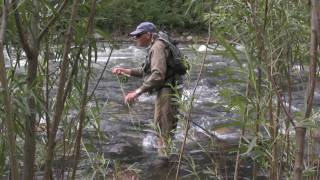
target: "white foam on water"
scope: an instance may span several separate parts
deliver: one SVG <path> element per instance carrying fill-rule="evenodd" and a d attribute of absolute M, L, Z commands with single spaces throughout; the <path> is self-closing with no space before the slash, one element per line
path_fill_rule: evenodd
<path fill-rule="evenodd" d="M 46 124 L 46 120 L 45 117 L 41 117 L 40 120 L 39 124 Z"/>
<path fill-rule="evenodd" d="M 227 62 L 217 62 L 213 64 L 216 66 L 222 66 L 223 67 L 228 66 Z"/>
<path fill-rule="evenodd" d="M 212 131 L 212 135 L 213 133 L 218 139 L 223 140 L 229 140 L 238 139 L 239 137 L 239 132 L 225 133 L 226 134 L 219 133 L 215 131 Z"/>
<path fill-rule="evenodd" d="M 204 116 L 206 117 L 201 117 L 201 124 L 198 124 L 202 127 L 203 127 L 219 139 L 222 140 L 233 140 L 238 138 L 239 136 L 239 132 L 237 130 L 230 132 L 231 131 L 225 132 L 211 131 L 207 128 L 205 127 L 209 127 L 212 126 L 212 122 L 211 124 L 209 120 L 208 121 L 208 116 Z M 209 133 L 207 132 L 201 128 L 197 126 L 195 126 L 193 127 L 195 131 L 200 132 L 205 134 Z"/>
<path fill-rule="evenodd" d="M 142 144 L 143 147 L 147 149 L 155 148 L 155 146 L 156 138 L 153 134 L 149 133 L 144 137 Z"/>
<path fill-rule="evenodd" d="M 131 58 L 127 57 L 123 56 L 124 57 L 110 57 L 110 61 L 118 61 L 130 59 Z M 108 61 L 108 57 L 98 56 L 97 61 L 98 62 L 107 62 Z"/>
<path fill-rule="evenodd" d="M 291 108 L 292 112 L 299 112 L 300 110 L 300 109 L 291 104 Z M 285 107 L 288 108 L 289 108 L 289 103 L 288 102 L 284 102 Z"/>
<path fill-rule="evenodd" d="M 200 45 L 197 50 L 199 52 L 204 52 L 209 49 L 207 47 L 206 45 Z"/>
<path fill-rule="evenodd" d="M 297 72 L 302 72 L 306 70 L 306 66 L 304 70 L 303 67 L 300 65 L 293 65 L 292 70 L 292 71 Z"/>
<path fill-rule="evenodd" d="M 195 100 L 194 98 L 195 105 L 203 103 L 203 102 L 218 103 L 218 102 L 220 99 L 219 95 L 219 91 L 217 87 L 216 86 L 211 88 L 210 88 L 202 83 L 203 84 L 199 85 L 197 90 L 195 94 Z M 189 99 L 193 90 L 194 89 L 185 89 L 183 95 L 183 99 Z"/>
<path fill-rule="evenodd" d="M 245 52 L 245 47 L 243 45 L 239 44 L 238 43 L 235 47 L 238 51 Z"/>
<path fill-rule="evenodd" d="M 156 97 L 156 95 L 154 95 L 142 94 L 142 95 L 138 97 L 138 101 L 141 102 L 154 102 L 154 101 Z"/>

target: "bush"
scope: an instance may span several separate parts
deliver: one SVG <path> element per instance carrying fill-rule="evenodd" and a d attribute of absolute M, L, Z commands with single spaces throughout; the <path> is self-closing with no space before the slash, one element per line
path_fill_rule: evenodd
<path fill-rule="evenodd" d="M 150 21 L 156 24 L 159 29 L 181 33 L 186 31 L 193 32 L 202 32 L 206 30 L 206 26 L 202 16 L 202 9 L 195 6 L 189 13 L 185 15 L 186 12 L 189 6 L 189 2 L 185 2 L 182 0 L 173 1 L 165 0 L 111 0 L 113 1 L 103 2 L 99 3 L 97 10 L 97 25 L 101 28 L 110 33 L 114 33 L 120 35 L 126 34 L 134 29 L 136 25 L 143 21 Z"/>

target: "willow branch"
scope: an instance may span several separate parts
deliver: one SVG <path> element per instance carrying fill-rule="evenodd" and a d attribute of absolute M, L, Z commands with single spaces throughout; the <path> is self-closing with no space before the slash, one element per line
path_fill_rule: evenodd
<path fill-rule="evenodd" d="M 265 32 L 266 24 L 267 24 L 268 10 L 269 9 L 268 4 L 269 1 L 267 0 L 265 2 L 264 16 L 264 20 L 263 29 Z"/>
<path fill-rule="evenodd" d="M 316 8 L 320 6 L 318 1 L 312 1 L 313 3 L 311 19 L 311 37 L 310 54 L 309 73 L 308 83 L 307 92 L 307 100 L 306 105 L 305 118 L 306 118 L 310 117 L 312 109 L 315 85 L 316 81 L 316 69 L 317 53 L 319 40 L 317 37 L 319 33 L 318 14 L 320 14 L 316 12 L 320 11 Z"/>
<path fill-rule="evenodd" d="M 56 102 L 54 106 L 54 110 L 53 121 L 52 125 L 48 142 L 47 150 L 46 154 L 45 169 L 44 179 L 51 179 L 51 169 L 52 165 L 53 155 L 55 144 L 55 139 L 58 128 L 64 108 L 64 103 L 65 103 L 63 99 L 64 95 L 64 90 L 66 81 L 66 77 L 68 72 L 68 66 L 69 62 L 68 55 L 70 51 L 73 34 L 73 25 L 74 25 L 77 13 L 78 2 L 79 1 L 75 0 L 73 2 L 71 16 L 67 31 L 66 36 L 63 55 L 62 61 L 61 72 L 59 77 L 59 81 L 57 93 L 56 98 Z"/>
<path fill-rule="evenodd" d="M 317 33 L 318 47 L 320 47 L 320 4 L 318 1 L 316 5 L 315 3 L 316 8 L 315 6 L 317 12 L 316 13 L 317 25 L 318 29 L 317 27 L 317 31 L 316 35 Z"/>
<path fill-rule="evenodd" d="M 80 159 L 80 143 L 81 141 L 83 128 L 86 114 L 86 107 L 88 100 L 88 95 L 87 95 L 90 78 L 92 57 L 91 58 L 92 44 L 90 40 L 89 44 L 88 57 L 87 74 L 86 72 L 85 84 L 82 95 L 81 106 L 80 112 L 79 115 L 79 128 L 76 139 L 75 148 L 75 155 L 73 169 L 71 179 L 73 180 L 75 179 L 76 171 L 79 159 Z M 91 40 L 93 36 L 93 31 L 94 19 L 96 12 L 96 0 L 92 0 L 91 11 L 89 20 L 88 25 L 88 31 L 90 38 Z"/>
<path fill-rule="evenodd" d="M 46 26 L 45 27 L 40 33 L 37 39 L 38 41 L 39 43 L 43 37 L 48 31 L 49 29 L 54 23 L 58 18 L 59 17 L 60 17 L 65 8 L 67 4 L 67 0 L 64 0 L 61 6 L 59 7 L 57 12 L 58 12 L 57 14 L 53 15 Z"/>
<path fill-rule="evenodd" d="M 312 110 L 314 93 L 316 77 L 316 66 L 317 54 L 318 46 L 317 33 L 319 30 L 318 20 L 317 15 L 318 10 L 317 7 L 319 7 L 319 1 L 317 0 L 312 0 L 311 17 L 311 27 L 310 40 L 311 38 L 310 45 L 309 55 L 310 60 L 309 65 L 309 74 L 307 92 L 306 97 L 306 101 L 305 118 L 309 118 L 311 114 Z M 302 176 L 304 168 L 304 157 L 305 141 L 306 127 L 304 127 L 300 125 L 300 126 L 296 128 L 296 147 L 294 167 L 293 179 L 296 180 L 302 180 Z"/>
<path fill-rule="evenodd" d="M 106 63 L 102 71 L 98 80 L 91 93 L 88 99 L 91 100 L 93 96 L 95 91 L 96 91 L 97 88 L 100 83 L 101 79 L 102 80 L 104 72 L 105 72 L 108 64 L 111 58 L 111 56 L 113 52 L 114 48 L 112 47 L 111 47 L 109 55 Z"/>
<path fill-rule="evenodd" d="M 206 50 L 204 55 L 203 58 L 199 73 L 197 78 L 196 83 L 191 95 L 190 106 L 189 106 L 190 108 L 187 115 L 186 120 L 187 121 L 186 128 L 184 135 L 184 140 L 182 145 L 181 146 L 178 163 L 175 180 L 179 180 L 178 179 L 180 168 L 182 157 L 184 150 L 185 145 L 188 134 L 189 129 L 189 125 L 192 120 L 191 121 L 191 116 L 194 97 L 196 91 L 201 78 L 205 62 L 206 62 L 207 53 L 208 47 Z M 208 46 L 210 42 L 211 30 L 211 22 L 210 24 L 211 18 L 211 12 L 210 15 L 208 29 L 208 38 L 206 43 L 206 47 Z"/>
<path fill-rule="evenodd" d="M 29 60 L 32 59 L 33 59 L 34 54 L 31 48 L 29 43 L 28 42 L 28 37 L 27 39 L 26 34 L 23 29 L 22 26 L 20 15 L 17 6 L 18 2 L 17 0 L 13 0 L 13 4 L 14 12 L 15 23 L 17 28 L 18 33 L 22 47 L 24 50 Z"/>
<path fill-rule="evenodd" d="M 10 92 L 8 87 L 8 83 L 5 66 L 5 61 L 3 52 L 4 48 L 5 32 L 6 32 L 8 16 L 8 2 L 7 0 L 3 0 L 2 9 L 1 29 L 0 30 L 0 90 L 2 95 L 3 93 L 4 97 L 4 103 L 5 117 L 4 121 L 6 126 L 8 139 L 7 139 L 9 146 L 9 157 L 10 161 L 11 177 L 13 180 L 17 180 L 19 179 L 18 168 L 16 150 L 16 143 L 14 126 L 13 119 L 12 108 L 11 97 Z"/>
<path fill-rule="evenodd" d="M 269 76 L 271 77 L 269 77 L 273 88 L 275 91 L 275 93 L 280 102 L 280 105 L 283 110 L 285 113 L 289 121 L 293 126 L 293 127 L 297 127 L 296 126 L 295 122 L 294 122 L 292 117 L 285 106 L 281 97 L 281 94 L 279 93 L 278 88 L 273 77 L 272 78 L 270 74 Z"/>

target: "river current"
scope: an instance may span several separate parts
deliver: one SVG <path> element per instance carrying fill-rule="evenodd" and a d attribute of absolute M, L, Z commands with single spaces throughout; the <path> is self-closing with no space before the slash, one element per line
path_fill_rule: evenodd
<path fill-rule="evenodd" d="M 150 127 L 153 121 L 153 112 L 155 95 L 144 94 L 139 97 L 138 101 L 133 104 L 129 107 L 123 103 L 123 96 L 128 92 L 134 90 L 140 86 L 142 82 L 141 79 L 133 77 L 128 78 L 128 82 L 124 84 L 120 83 L 118 77 L 111 73 L 111 67 L 139 67 L 143 63 L 146 56 L 146 50 L 138 48 L 128 42 L 120 45 L 120 49 L 114 50 L 98 88 L 95 93 L 99 103 L 102 107 L 99 115 L 101 119 L 99 123 L 100 129 L 107 138 L 103 141 L 99 141 L 100 150 L 103 154 L 105 158 L 110 160 L 110 173 L 115 171 L 114 162 L 118 162 L 122 168 L 132 168 L 135 175 L 123 175 L 123 179 L 129 178 L 150 179 L 174 179 L 176 168 L 176 163 L 181 144 L 184 138 L 185 122 L 179 122 L 173 143 L 173 148 L 172 163 L 164 167 L 159 167 L 152 165 L 157 158 L 157 151 L 154 147 L 154 143 L 155 137 L 153 128 Z M 227 75 L 223 76 L 215 76 L 214 72 L 221 70 L 228 67 L 234 67 L 238 66 L 236 62 L 214 54 L 209 50 L 204 58 L 206 59 L 201 77 L 197 88 L 195 92 L 190 128 L 187 141 L 180 173 L 181 179 L 216 179 L 220 177 L 224 179 L 233 179 L 233 170 L 235 163 L 235 151 L 231 150 L 236 144 L 240 135 L 240 129 L 234 126 L 222 126 L 226 124 L 233 122 L 238 116 L 229 112 L 224 106 L 218 103 L 222 100 L 218 93 L 221 89 L 219 81 L 226 80 Z M 203 46 L 193 46 L 183 44 L 179 46 L 183 53 L 188 56 L 193 63 L 188 82 L 184 87 L 184 98 L 188 99 L 192 93 L 200 70 L 200 66 L 204 55 Z M 298 80 L 294 82 L 294 89 L 292 102 L 292 111 L 296 112 L 303 108 L 303 102 L 305 87 Z M 94 65 L 95 73 L 99 75 L 106 63 L 111 49 L 104 44 L 99 47 L 97 62 Z M 240 175 L 242 179 L 250 179 L 251 165 L 249 157 L 240 168 Z M 315 93 L 315 106 L 319 106 L 319 90 L 317 89 Z M 235 87 L 239 91 L 244 93 L 244 87 Z M 232 77 L 241 80 L 244 78 L 239 73 L 239 77 Z M 94 128 L 88 128 L 86 132 L 94 131 Z M 91 87 L 97 82 L 92 80 Z M 265 178 L 265 174 L 261 174 L 260 178 Z M 241 51 L 241 46 L 237 48 Z M 301 69 L 298 69 L 298 75 Z"/>
<path fill-rule="evenodd" d="M 132 165 L 136 168 L 139 179 L 174 179 L 176 164 L 166 166 L 160 168 L 152 164 L 157 158 L 157 150 L 154 146 L 155 135 L 150 125 L 153 121 L 153 115 L 155 95 L 145 94 L 141 95 L 137 101 L 129 107 L 123 103 L 123 98 L 124 94 L 137 88 L 141 85 L 142 81 L 141 79 L 133 77 L 128 78 L 128 82 L 123 84 L 119 82 L 119 78 L 111 73 L 111 67 L 139 67 L 144 61 L 146 54 L 146 50 L 135 47 L 133 44 L 121 44 L 120 49 L 114 50 L 108 63 L 107 68 L 95 93 L 98 101 L 102 107 L 100 113 L 100 129 L 107 138 L 103 142 L 99 141 L 100 150 L 103 152 L 105 158 L 111 160 L 111 164 L 116 161 L 125 167 Z M 236 65 L 234 61 L 228 60 L 208 52 L 206 56 L 206 59 L 202 75 L 196 90 L 191 119 L 193 123 L 191 123 L 180 173 L 182 178 L 189 179 L 194 179 L 199 176 L 202 179 L 209 179 L 220 175 L 231 178 L 233 173 L 232 166 L 234 154 L 228 155 L 227 147 L 231 147 L 238 141 L 239 133 L 239 128 L 230 127 L 226 128 L 214 129 L 215 126 L 231 122 L 235 115 L 227 112 L 223 106 L 218 105 L 221 98 L 219 96 L 219 81 L 225 79 L 222 77 L 216 77 L 212 75 L 215 70 Z M 204 52 L 198 52 L 199 46 L 193 47 L 186 45 L 180 45 L 179 47 L 182 51 L 194 63 L 190 72 L 190 79 L 184 87 L 184 94 L 183 98 L 188 99 L 193 91 L 204 54 Z M 177 161 L 177 155 L 184 137 L 185 126 L 185 122 L 179 122 L 173 143 L 173 149 L 172 162 Z M 104 45 L 105 48 L 100 48 L 98 52 L 98 58 L 94 66 L 97 76 L 101 73 L 108 59 L 110 48 Z M 87 129 L 87 133 L 94 131 L 93 127 Z M 96 81 L 91 81 L 91 88 L 95 85 Z M 242 169 L 248 169 L 248 165 L 244 165 Z M 115 168 L 111 165 L 110 172 Z M 244 172 L 244 178 L 248 174 Z"/>
<path fill-rule="evenodd" d="M 106 64 L 106 69 L 95 92 L 95 101 L 89 101 L 88 107 L 94 107 L 99 104 L 99 110 L 95 112 L 96 118 L 90 120 L 89 125 L 84 132 L 84 144 L 92 144 L 94 148 L 87 148 L 81 159 L 86 159 L 79 164 L 78 179 L 113 179 L 117 173 L 117 178 L 125 180 L 134 180 L 141 179 L 152 180 L 175 179 L 178 156 L 185 132 L 185 122 L 179 121 L 172 145 L 172 153 L 169 164 L 162 166 L 154 163 L 159 158 L 155 144 L 155 131 L 152 127 L 155 95 L 146 93 L 141 95 L 135 103 L 128 106 L 122 101 L 125 94 L 138 88 L 142 82 L 141 78 L 129 77 L 127 83 L 120 83 L 119 77 L 111 73 L 112 67 L 140 67 L 146 56 L 146 50 L 137 47 L 130 43 L 122 43 L 118 49 L 114 49 L 108 62 L 108 58 L 111 50 L 108 44 L 100 43 L 98 47 L 97 61 L 93 65 L 93 75 L 89 87 L 89 92 L 92 92 Z M 238 116 L 230 112 L 223 104 L 219 92 L 225 87 L 221 87 L 221 81 L 227 80 L 228 72 L 224 75 L 215 75 L 215 72 L 239 66 L 236 62 L 213 54 L 210 49 L 206 54 L 203 50 L 203 46 L 194 46 L 183 44 L 178 46 L 182 51 L 192 62 L 192 68 L 184 86 L 183 99 L 187 103 L 194 89 L 202 61 L 205 55 L 205 62 L 202 74 L 194 96 L 190 127 L 182 161 L 180 173 L 180 179 L 233 179 L 235 160 L 235 148 L 240 135 L 240 129 L 235 125 L 227 126 L 223 124 L 232 123 Z M 292 104 L 292 112 L 299 112 L 303 107 L 305 86 L 297 80 L 294 84 Z M 251 179 L 251 170 L 250 153 L 240 167 L 240 179 Z M 99 161 L 101 169 L 95 171 L 93 175 L 89 167 L 93 166 L 93 161 Z M 320 97 L 319 89 L 317 88 L 315 94 L 314 106 L 319 107 Z M 243 80 L 245 78 L 240 74 L 233 74 L 233 79 Z M 232 87 L 238 91 L 244 93 L 244 87 Z M 265 178 L 265 174 L 258 175 L 261 179 Z M 302 69 L 296 68 L 299 74 Z M 96 134 L 98 128 L 100 133 Z"/>

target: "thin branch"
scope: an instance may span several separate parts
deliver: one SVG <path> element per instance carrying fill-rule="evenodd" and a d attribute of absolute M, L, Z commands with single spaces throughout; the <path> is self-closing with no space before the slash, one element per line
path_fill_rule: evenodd
<path fill-rule="evenodd" d="M 4 101 L 5 118 L 4 121 L 6 126 L 8 139 L 7 139 L 9 146 L 9 155 L 11 174 L 11 178 L 14 180 L 19 180 L 18 167 L 17 161 L 15 132 L 14 127 L 12 109 L 12 102 L 10 92 L 8 87 L 8 83 L 5 66 L 5 60 L 3 52 L 4 50 L 4 46 L 5 34 L 7 26 L 8 10 L 8 2 L 7 0 L 3 0 L 2 9 L 1 29 L 0 30 L 0 90 L 2 95 L 3 93 Z"/>
<path fill-rule="evenodd" d="M 320 47 L 320 28 L 319 30 L 320 26 L 320 4 L 318 1 L 316 5 L 315 5 L 317 10 L 316 14 L 317 24 L 317 28 L 318 26 L 317 31 L 317 32 L 316 35 L 317 33 L 318 47 Z"/>
<path fill-rule="evenodd" d="M 205 62 L 206 62 L 207 53 L 208 47 L 206 50 L 204 55 L 203 58 L 199 73 L 197 78 L 196 83 L 193 90 L 191 94 L 190 106 L 189 106 L 190 108 L 187 115 L 186 120 L 187 121 L 186 125 L 186 129 L 184 135 L 184 140 L 182 145 L 181 146 L 178 163 L 175 180 L 179 180 L 178 179 L 180 168 L 181 163 L 183 152 L 184 154 L 184 149 L 186 141 L 188 134 L 190 122 L 192 121 L 191 116 L 194 97 L 196 91 L 201 78 Z M 210 24 L 211 18 L 211 12 L 210 15 L 208 29 L 208 38 L 206 43 L 206 47 L 208 46 L 210 42 L 211 30 L 211 22 Z"/>
<path fill-rule="evenodd" d="M 66 36 L 63 55 L 62 61 L 61 72 L 59 77 L 59 81 L 57 93 L 56 98 L 56 102 L 54 106 L 54 112 L 52 125 L 48 142 L 45 164 L 45 170 L 44 179 L 51 179 L 51 173 L 52 163 L 54 152 L 55 143 L 55 139 L 59 124 L 60 124 L 61 118 L 64 108 L 64 103 L 65 103 L 63 99 L 64 95 L 64 90 L 66 81 L 66 77 L 68 72 L 68 68 L 69 60 L 68 55 L 70 51 L 73 34 L 73 25 L 74 25 L 77 13 L 78 1 L 74 0 L 73 3 L 72 7 L 72 11 L 70 20 L 66 34 Z"/>
<path fill-rule="evenodd" d="M 28 42 L 28 37 L 27 39 L 26 34 L 23 29 L 22 26 L 20 15 L 17 6 L 18 2 L 17 0 L 13 0 L 13 4 L 14 12 L 15 21 L 17 29 L 21 44 L 28 58 L 29 59 L 33 59 L 34 54 L 31 48 L 29 43 Z"/>
<path fill-rule="evenodd" d="M 76 139 L 75 148 L 74 162 L 72 174 L 71 179 L 74 180 L 75 178 L 77 166 L 80 158 L 80 143 L 81 141 L 83 128 L 86 114 L 86 106 L 88 102 L 88 95 L 87 95 L 90 78 L 91 70 L 92 57 L 91 55 L 92 51 L 92 47 L 93 31 L 94 19 L 96 12 L 96 0 L 92 0 L 91 11 L 89 20 L 88 25 L 88 33 L 90 38 L 89 45 L 88 56 L 88 60 L 87 71 L 85 79 L 85 84 L 82 95 L 81 104 L 81 108 L 79 114 L 79 128 Z"/>
<path fill-rule="evenodd" d="M 43 30 L 42 30 L 37 38 L 38 42 L 40 42 L 44 36 L 48 31 L 49 29 L 54 23 L 58 18 L 59 17 L 60 17 L 63 11 L 64 11 L 67 4 L 67 0 L 64 0 L 61 6 L 59 7 L 57 12 L 59 13 L 53 15 L 48 23 Z"/>
<path fill-rule="evenodd" d="M 89 100 L 91 100 L 94 94 L 94 93 L 103 77 L 103 75 L 106 70 L 108 64 L 111 58 L 112 53 L 114 49 L 115 48 L 111 47 L 109 55 L 105 65 L 96 84 L 93 89 L 88 99 Z"/>
<path fill-rule="evenodd" d="M 320 14 L 316 12 L 320 11 L 316 8 L 318 8 L 320 3 L 316 0 L 312 2 L 312 6 L 311 29 L 311 39 L 310 54 L 309 73 L 307 92 L 307 98 L 305 114 L 305 118 L 309 118 L 311 114 L 313 103 L 314 92 L 316 81 L 316 65 L 317 57 L 319 42 L 320 41 L 317 37 L 319 33 L 319 27 L 320 27 L 318 23 L 318 14 Z"/>
<path fill-rule="evenodd" d="M 244 110 L 244 112 L 242 116 L 242 120 L 244 123 L 243 128 L 242 126 L 241 131 L 238 143 L 238 147 L 237 151 L 236 162 L 234 174 L 234 180 L 238 180 L 239 178 L 239 172 L 241 161 L 241 153 L 240 155 L 241 147 L 243 142 L 243 138 L 245 134 L 246 128 L 246 124 L 248 117 L 247 119 L 248 113 L 248 104 L 246 104 Z M 248 80 L 246 88 L 246 97 L 250 96 L 249 95 L 250 83 L 250 77 L 248 77 Z"/>
<path fill-rule="evenodd" d="M 279 100 L 281 107 L 285 113 L 289 121 L 292 125 L 294 127 L 296 127 L 296 125 L 291 115 L 288 111 L 283 102 L 283 99 L 280 97 L 283 96 L 279 93 L 278 88 L 278 86 L 277 86 L 273 77 L 272 78 L 270 74 L 269 80 L 271 81 L 272 86 L 275 91 L 275 93 L 277 97 Z"/>
<path fill-rule="evenodd" d="M 310 36 L 311 42 L 310 40 L 309 61 L 309 74 L 308 85 L 307 89 L 306 100 L 305 119 L 310 117 L 312 110 L 314 93 L 316 77 L 316 66 L 318 46 L 317 32 L 319 31 L 319 26 L 318 22 L 317 13 L 319 5 L 319 1 L 317 0 L 312 0 L 311 15 L 311 31 Z M 307 128 L 302 125 L 298 125 L 300 126 L 295 129 L 296 133 L 296 147 L 294 167 L 293 179 L 296 180 L 302 180 L 303 170 L 304 170 L 304 166 L 303 162 L 304 162 L 305 137 L 306 132 Z"/>

